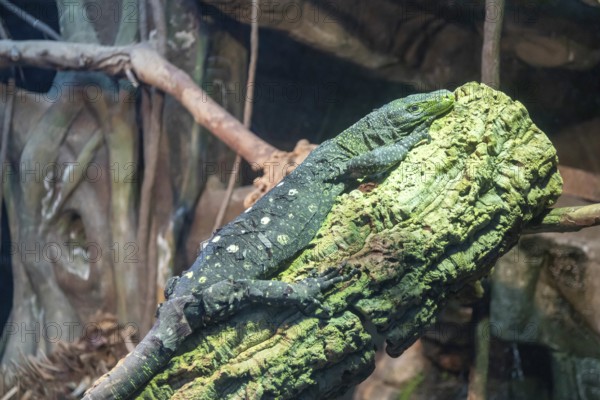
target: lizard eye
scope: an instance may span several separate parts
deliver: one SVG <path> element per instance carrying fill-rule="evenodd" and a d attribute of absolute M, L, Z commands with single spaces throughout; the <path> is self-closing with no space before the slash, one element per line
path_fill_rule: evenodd
<path fill-rule="evenodd" d="M 409 106 L 407 110 L 411 113 L 415 113 L 419 111 L 419 107 L 416 105 L 413 105 Z"/>

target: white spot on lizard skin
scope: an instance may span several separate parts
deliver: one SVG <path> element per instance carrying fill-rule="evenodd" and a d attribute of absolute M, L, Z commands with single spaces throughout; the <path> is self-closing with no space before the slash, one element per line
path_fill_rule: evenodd
<path fill-rule="evenodd" d="M 316 212 L 317 208 L 318 207 L 314 204 L 310 204 L 308 207 L 309 212 L 313 213 Z"/>
<path fill-rule="evenodd" d="M 229 253 L 234 253 L 238 251 L 239 249 L 239 247 L 237 245 L 233 244 L 226 248 L 226 251 Z"/>
<path fill-rule="evenodd" d="M 190 271 L 186 273 L 185 276 L 185 277 L 189 279 L 193 278 L 193 273 L 194 272 Z"/>
<path fill-rule="evenodd" d="M 289 236 L 284 234 L 282 234 L 277 236 L 277 242 L 282 245 L 286 245 L 287 244 L 289 240 Z"/>
<path fill-rule="evenodd" d="M 271 221 L 269 217 L 265 217 L 261 218 L 260 222 L 262 223 L 260 224 L 266 225 Z"/>
<path fill-rule="evenodd" d="M 280 183 L 275 186 L 278 187 L 279 187 L 283 185 L 285 183 L 283 181 L 281 182 Z"/>
<path fill-rule="evenodd" d="M 251 211 L 253 207 L 251 206 L 245 210 L 244 213 L 247 213 Z"/>
<path fill-rule="evenodd" d="M 293 219 L 294 218 L 294 214 L 293 213 L 289 213 L 288 216 L 288 218 Z"/>
<path fill-rule="evenodd" d="M 288 195 L 293 196 L 297 195 L 298 194 L 298 190 L 296 189 L 291 189 L 288 191 Z"/>
<path fill-rule="evenodd" d="M 202 284 L 206 282 L 207 278 L 206 276 L 201 276 L 198 280 L 199 283 Z"/>
<path fill-rule="evenodd" d="M 212 240 L 213 243 L 217 243 L 221 238 L 220 236 L 215 236 Z"/>

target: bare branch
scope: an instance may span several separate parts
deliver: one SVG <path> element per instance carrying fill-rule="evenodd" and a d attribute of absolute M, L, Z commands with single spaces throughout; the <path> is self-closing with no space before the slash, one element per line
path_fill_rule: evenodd
<path fill-rule="evenodd" d="M 148 30 L 147 7 L 146 0 L 142 0 L 138 2 L 139 22 L 138 21 L 139 27 L 140 41 L 144 41 L 148 39 L 148 35 L 147 28 Z"/>
<path fill-rule="evenodd" d="M 548 232 L 573 232 L 578 231 L 584 228 L 600 225 L 600 203 L 585 206 L 575 207 L 569 207 L 557 208 L 549 210 L 531 224 L 522 229 L 524 234 Z"/>
<path fill-rule="evenodd" d="M 142 102 L 144 109 L 148 111 L 144 119 L 144 157 L 145 165 L 140 197 L 140 204 L 138 221 L 137 238 L 141 263 L 146 269 L 146 276 L 147 282 L 144 286 L 146 292 L 143 298 L 143 304 L 146 309 L 142 315 L 143 324 L 142 328 L 146 330 L 151 327 L 155 307 L 157 268 L 156 264 L 147 265 L 149 259 L 148 255 L 149 247 L 154 246 L 149 241 L 153 215 L 151 211 L 151 205 L 153 201 L 153 193 L 158 165 L 160 144 L 163 126 L 162 117 L 164 102 L 164 94 L 154 91 L 150 93 L 146 93 Z"/>
<path fill-rule="evenodd" d="M 2 179 L 4 183 L 4 168 L 6 164 L 6 160 L 8 144 L 8 137 L 12 122 L 12 112 L 14 104 L 16 86 L 14 77 L 12 76 L 8 79 L 7 92 L 7 97 L 5 105 L 4 118 L 1 134 L 0 151 L 0 175 Z M 8 31 L 5 27 L 2 19 L 0 19 L 0 38 L 4 39 L 8 39 L 9 35 Z M 0 184 L 0 209 L 4 199 L 3 184 Z M 0 230 L 0 244 L 2 239 L 1 234 L 1 227 Z M 1 211 L 0 213 L 0 227 L 1 225 Z"/>
<path fill-rule="evenodd" d="M 152 12 L 152 16 L 154 27 L 157 33 L 156 36 L 156 47 L 158 52 L 163 56 L 166 54 L 167 29 L 167 25 L 165 19 L 164 10 L 160 0 L 150 0 L 149 2 Z"/>
<path fill-rule="evenodd" d="M 140 197 L 137 237 L 140 249 L 139 253 L 142 265 L 146 266 L 146 279 L 145 292 L 142 297 L 145 309 L 142 314 L 142 329 L 149 330 L 153 319 L 157 289 L 157 266 L 155 262 L 148 266 L 148 260 L 151 260 L 150 254 L 156 244 L 149 240 L 151 227 L 154 226 L 155 221 L 151 212 L 151 206 L 152 202 L 159 156 L 159 151 L 163 127 L 163 119 L 164 93 L 156 89 L 149 91 L 144 91 L 142 103 L 149 116 L 144 118 L 143 126 L 144 136 L 144 158 L 145 162 L 144 173 Z M 166 52 L 166 37 L 167 31 L 163 8 L 160 0 L 150 0 L 153 23 L 156 30 L 156 49 L 162 57 Z M 146 40 L 146 36 L 141 39 Z"/>
<path fill-rule="evenodd" d="M 195 121 L 206 128 L 231 148 L 238 153 L 256 169 L 260 169 L 260 164 L 266 161 L 276 149 L 255 135 L 230 114 L 215 102 L 183 71 L 171 64 L 147 45 L 120 46 L 116 47 L 48 41 L 18 41 L 2 40 L 0 44 L 0 68 L 16 64 L 28 65 L 63 70 L 98 70 L 113 75 L 122 76 L 129 67 L 142 82 L 156 87 L 173 96 L 194 116 Z"/>
<path fill-rule="evenodd" d="M 56 32 L 52 28 L 7 0 L 0 0 L 0 4 L 8 10 L 34 28 L 51 38 L 58 41 L 62 40 L 61 36 Z"/>
<path fill-rule="evenodd" d="M 0 39 L 7 40 L 5 39 L 10 39 L 10 36 L 7 29 L 4 24 L 4 22 L 0 17 Z"/>
<path fill-rule="evenodd" d="M 8 81 L 7 94 L 7 99 L 5 105 L 3 126 L 1 134 L 2 138 L 0 144 L 0 174 L 3 183 L 5 178 L 5 169 L 8 144 L 8 138 L 12 122 L 12 116 L 16 89 L 15 84 L 15 80 L 12 76 Z M 4 197 L 3 189 L 4 185 L 0 183 L 0 208 L 1 208 Z M 0 242 L 1 240 L 1 228 L 0 230 Z M 1 221 L 1 212 L 0 214 L 0 223 Z"/>
<path fill-rule="evenodd" d="M 504 0 L 486 0 L 486 9 L 484 25 L 482 56 L 481 67 L 481 82 L 498 90 L 500 82 L 500 41 L 504 12 Z"/>
<path fill-rule="evenodd" d="M 251 36 L 250 41 L 251 47 L 246 89 L 246 95 L 244 107 L 243 123 L 245 127 L 250 128 L 252 117 L 254 97 L 254 91 L 258 54 L 259 37 L 258 36 L 258 0 L 252 0 L 251 31 Z"/>

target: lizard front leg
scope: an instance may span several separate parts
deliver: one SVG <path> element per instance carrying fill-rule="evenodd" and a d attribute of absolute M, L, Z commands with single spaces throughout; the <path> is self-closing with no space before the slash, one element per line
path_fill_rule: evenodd
<path fill-rule="evenodd" d="M 306 278 L 298 282 L 292 283 L 273 280 L 261 280 L 243 279 L 222 281 L 212 285 L 199 294 L 204 310 L 204 319 L 211 320 L 221 318 L 233 314 L 249 304 L 258 304 L 280 306 L 295 306 L 303 312 L 315 306 L 322 307 L 317 297 L 323 292 L 329 289 L 338 283 L 349 279 L 354 273 L 344 275 L 340 274 L 340 269 L 332 268 L 318 276 Z"/>
<path fill-rule="evenodd" d="M 422 125 L 414 129 L 411 134 L 400 140 L 394 143 L 378 147 L 368 152 L 354 157 L 347 161 L 341 175 L 342 178 L 359 178 L 373 175 L 384 172 L 396 165 L 403 160 L 414 146 L 423 140 L 431 141 L 428 132 L 428 126 Z"/>

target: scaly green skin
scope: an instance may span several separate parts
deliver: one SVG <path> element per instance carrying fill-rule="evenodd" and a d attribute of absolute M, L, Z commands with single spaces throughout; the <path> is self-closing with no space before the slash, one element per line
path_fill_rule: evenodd
<path fill-rule="evenodd" d="M 354 190 L 340 196 L 310 245 L 284 267 L 279 279 L 292 282 L 315 268 L 322 270 L 346 260 L 348 264 L 363 271 L 358 278 L 337 285 L 336 290 L 326 293 L 324 302 L 332 311 L 333 317 L 325 321 L 296 312 L 290 308 L 256 307 L 217 325 L 192 334 L 166 368 L 150 382 L 139 397 L 146 399 L 233 399 L 256 398 L 307 399 L 330 398 L 367 376 L 373 368 L 374 344 L 369 333 L 373 326 L 388 339 L 388 351 L 395 356 L 409 345 L 431 324 L 451 293 L 485 275 L 496 260 L 515 242 L 522 227 L 548 207 L 560 194 L 561 184 L 555 151 L 547 137 L 532 123 L 522 105 L 483 85 L 469 84 L 457 89 L 454 110 L 431 125 L 431 143 L 414 148 L 403 162 L 371 191 Z"/>
<path fill-rule="evenodd" d="M 425 139 L 429 139 L 428 130 L 434 119 L 451 109 L 455 98 L 450 91 L 442 90 L 426 94 L 413 95 L 392 102 L 366 116 L 335 138 L 325 142 L 315 149 L 300 166 L 255 204 L 234 220 L 219 230 L 209 239 L 191 268 L 180 277 L 172 281 L 166 293 L 167 301 L 160 306 L 157 322 L 138 347 L 95 385 L 87 394 L 86 399 L 126 398 L 137 390 L 163 367 L 185 339 L 195 330 L 215 320 L 222 319 L 251 303 L 298 306 L 304 309 L 319 303 L 316 298 L 322 292 L 351 276 L 330 270 L 319 276 L 312 276 L 295 283 L 266 280 L 276 275 L 284 262 L 308 245 L 322 224 L 338 196 L 345 190 L 356 183 L 356 179 L 384 172 L 404 159 L 412 148 Z"/>

